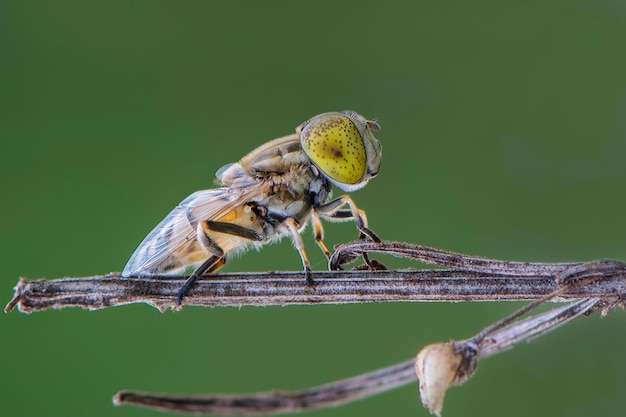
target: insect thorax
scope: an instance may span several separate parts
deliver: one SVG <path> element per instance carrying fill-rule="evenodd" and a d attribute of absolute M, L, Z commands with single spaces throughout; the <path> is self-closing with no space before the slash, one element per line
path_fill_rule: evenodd
<path fill-rule="evenodd" d="M 221 169 L 218 173 L 218 178 L 222 185 L 235 189 L 255 183 L 265 183 L 264 192 L 251 200 L 266 214 L 268 223 L 277 224 L 290 217 L 302 226 L 310 216 L 312 209 L 325 203 L 330 198 L 332 185 L 311 162 L 300 146 L 299 139 L 295 135 L 291 135 L 266 143 L 242 158 L 239 162 Z"/>
<path fill-rule="evenodd" d="M 302 226 L 306 223 L 313 209 L 327 202 L 331 195 L 332 184 L 309 164 L 297 164 L 287 167 L 286 171 L 280 172 L 262 173 L 266 177 L 262 180 L 270 182 L 269 192 L 261 198 L 256 199 L 255 203 L 267 209 L 267 216 L 269 221 L 281 222 L 289 216 Z"/>

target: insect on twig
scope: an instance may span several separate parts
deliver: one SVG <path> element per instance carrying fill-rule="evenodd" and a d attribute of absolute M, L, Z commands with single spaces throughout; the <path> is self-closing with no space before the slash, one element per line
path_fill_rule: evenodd
<path fill-rule="evenodd" d="M 347 194 L 331 199 L 332 184 L 347 192 L 361 188 L 378 173 L 381 161 L 381 146 L 371 132 L 379 129 L 379 125 L 352 111 L 318 114 L 296 128 L 296 133 L 267 142 L 242 158 L 239 162 L 227 165 L 218 170 L 216 176 L 221 187 L 196 192 L 185 199 L 150 232 L 131 257 L 122 273 L 123 277 L 158 277 L 188 275 L 187 280 L 177 294 L 176 305 L 180 306 L 182 298 L 200 275 L 213 273 L 225 264 L 230 254 L 267 244 L 286 236 L 290 237 L 302 260 L 307 284 L 313 285 L 310 266 L 300 234 L 310 219 L 312 224 L 315 240 L 328 259 L 331 255 L 323 241 L 323 230 L 320 218 L 332 221 L 354 221 L 361 238 L 368 238 L 375 242 L 381 241 L 368 227 L 365 212 L 359 209 Z"/>

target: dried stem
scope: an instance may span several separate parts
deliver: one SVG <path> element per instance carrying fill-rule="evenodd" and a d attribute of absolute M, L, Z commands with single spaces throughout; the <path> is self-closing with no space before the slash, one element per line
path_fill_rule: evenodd
<path fill-rule="evenodd" d="M 275 391 L 263 393 L 234 395 L 214 394 L 198 396 L 190 396 L 146 393 L 127 391 L 122 391 L 116 394 L 113 399 L 115 405 L 130 405 L 165 411 L 199 414 L 255 416 L 253 415 L 272 415 L 312 410 L 339 405 L 367 397 L 414 382 L 417 378 L 414 368 L 414 358 L 399 364 L 351 378 L 297 392 L 287 392 Z M 577 317 L 591 313 L 601 306 L 601 301 L 587 298 L 520 321 L 490 334 L 490 343 L 482 348 L 478 359 L 483 359 L 510 348 L 515 344 L 549 331 Z"/>
<path fill-rule="evenodd" d="M 314 286 L 304 285 L 304 275 L 300 272 L 274 272 L 210 275 L 198 280 L 183 299 L 183 305 L 208 306 L 257 306 L 303 304 L 332 304 L 404 301 L 506 301 L 543 299 L 559 288 L 558 276 L 574 267 L 585 268 L 583 263 L 527 263 L 490 260 L 419 246 L 393 242 L 376 243 L 357 241 L 338 247 L 330 263 L 335 267 L 365 252 L 389 253 L 452 269 L 438 270 L 418 270 L 374 271 L 362 270 L 313 272 Z M 78 307 L 92 310 L 134 303 L 146 303 L 163 310 L 174 307 L 175 298 L 186 277 L 163 278 L 120 278 L 119 273 L 109 275 L 75 279 L 37 280 L 21 279 L 15 289 L 15 295 L 5 308 L 6 313 L 18 305 L 19 310 L 26 313 L 53 308 Z M 623 264 L 613 263 L 609 269 L 593 272 L 606 278 L 589 285 L 560 294 L 559 300 L 586 298 L 616 298 L 621 302 L 626 292 Z"/>
<path fill-rule="evenodd" d="M 113 400 L 116 405 L 132 405 L 168 411 L 224 415 L 257 415 L 290 413 L 315 409 L 338 405 L 377 394 L 413 382 L 416 378 L 412 359 L 399 364 L 355 377 L 296 392 L 271 391 L 266 393 L 235 395 L 224 395 L 182 396 L 124 391 L 117 393 Z"/>
<path fill-rule="evenodd" d="M 600 308 L 606 313 L 618 305 L 623 307 L 626 296 L 626 264 L 614 261 L 599 261 L 588 263 L 524 263 L 483 259 L 405 243 L 356 241 L 337 248 L 330 261 L 330 266 L 335 269 L 367 252 L 386 253 L 448 268 L 444 270 L 376 270 L 331 271 L 313 274 L 314 286 L 305 286 L 303 273 L 283 272 L 232 274 L 204 276 L 192 287 L 183 300 L 184 305 L 213 306 L 272 305 L 401 301 L 478 301 L 539 300 L 462 342 L 455 342 L 456 346 L 464 345 L 476 353 L 473 360 L 482 359 L 510 348 L 515 344 L 549 331 L 577 317 L 589 314 Z M 132 405 L 184 413 L 205 413 L 225 415 L 249 415 L 276 414 L 316 409 L 340 404 L 369 396 L 416 381 L 414 366 L 415 360 L 411 360 L 363 375 L 297 392 L 274 392 L 236 395 L 178 396 L 122 391 L 115 395 L 114 402 L 118 405 Z M 19 279 L 14 298 L 5 307 L 6 313 L 16 306 L 23 312 L 41 311 L 50 308 L 78 307 L 96 309 L 140 302 L 150 304 L 162 310 L 173 308 L 177 294 L 186 277 L 170 278 L 122 278 L 117 274 L 78 279 L 36 280 Z M 512 323 L 540 303 L 550 299 L 561 300 L 582 299 L 566 306 Z"/>
<path fill-rule="evenodd" d="M 509 349 L 518 343 L 527 341 L 553 330 L 574 319 L 583 316 L 589 315 L 598 309 L 606 306 L 603 302 L 597 299 L 585 299 L 530 317 L 528 319 L 522 320 L 489 334 L 489 342 L 482 347 L 479 357 L 480 360 Z"/>

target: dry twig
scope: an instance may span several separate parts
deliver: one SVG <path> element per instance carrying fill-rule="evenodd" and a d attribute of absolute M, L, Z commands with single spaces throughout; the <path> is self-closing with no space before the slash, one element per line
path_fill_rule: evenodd
<path fill-rule="evenodd" d="M 357 241 L 338 247 L 331 261 L 331 265 L 337 267 L 364 252 L 389 253 L 448 268 L 437 270 L 410 270 L 374 271 L 362 270 L 313 272 L 314 286 L 303 285 L 304 279 L 302 272 L 274 272 L 209 275 L 200 278 L 183 299 L 183 305 L 208 306 L 256 306 L 306 304 L 332 304 L 407 301 L 502 301 L 537 300 L 552 294 L 559 286 L 556 278 L 564 271 L 584 263 L 533 263 L 511 262 L 483 259 L 425 247 L 393 242 L 376 243 Z M 53 308 L 78 307 L 92 310 L 134 303 L 146 303 L 163 310 L 174 307 L 176 295 L 186 277 L 167 278 L 120 278 L 118 273 L 108 275 L 74 279 L 40 280 L 21 279 L 15 289 L 15 295 L 5 308 L 6 313 L 17 306 L 20 311 L 28 313 Z M 604 274 L 607 279 L 561 294 L 559 300 L 586 298 L 621 298 L 626 291 L 619 264 L 614 264 Z"/>
<path fill-rule="evenodd" d="M 273 391 L 264 393 L 235 395 L 213 394 L 194 396 L 159 394 L 125 391 L 118 392 L 113 399 L 115 405 L 130 405 L 172 412 L 200 414 L 229 415 L 273 415 L 318 409 L 343 404 L 390 390 L 416 381 L 415 360 L 411 359 L 401 363 L 359 376 L 296 392 Z M 590 314 L 602 305 L 597 299 L 586 299 L 546 312 L 511 325 L 490 334 L 488 343 L 481 349 L 476 349 L 475 360 L 483 359 L 510 348 L 515 344 L 551 330 L 581 315 Z"/>
<path fill-rule="evenodd" d="M 551 330 L 581 315 L 587 315 L 600 308 L 606 314 L 616 306 L 623 306 L 626 299 L 626 264 L 610 260 L 585 263 L 530 263 L 499 261 L 473 257 L 405 243 L 357 241 L 338 247 L 330 262 L 331 268 L 337 268 L 367 252 L 386 253 L 448 268 L 435 270 L 369 271 L 361 270 L 314 273 L 315 286 L 306 286 L 302 273 L 281 272 L 211 275 L 197 281 L 183 300 L 184 305 L 212 306 L 272 305 L 401 301 L 480 301 L 533 300 L 537 301 L 462 342 L 450 342 L 450 346 L 468 362 L 447 384 L 456 384 L 471 376 L 478 360 L 510 348 L 515 344 Z M 121 391 L 114 398 L 115 404 L 139 406 L 186 413 L 236 414 L 243 415 L 275 414 L 315 409 L 340 404 L 373 395 L 415 381 L 414 359 L 360 376 L 297 392 L 274 392 L 237 395 L 178 396 Z M 95 309 L 141 302 L 150 304 L 162 310 L 173 308 L 178 291 L 185 277 L 165 279 L 121 279 L 117 273 L 103 276 L 78 279 L 34 280 L 20 279 L 13 298 L 4 309 L 8 312 L 16 306 L 23 312 L 41 311 L 50 308 L 78 307 Z M 512 323 L 535 306 L 549 299 L 560 300 L 583 299 L 544 313 Z"/>

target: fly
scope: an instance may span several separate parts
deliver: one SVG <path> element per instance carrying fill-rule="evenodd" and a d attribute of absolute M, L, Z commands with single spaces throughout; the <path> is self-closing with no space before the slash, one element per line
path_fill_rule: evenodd
<path fill-rule="evenodd" d="M 310 264 L 300 235 L 309 220 L 312 225 L 315 241 L 328 259 L 331 255 L 324 243 L 321 218 L 332 221 L 354 221 L 362 239 L 367 237 L 375 241 L 381 241 L 368 227 L 365 212 L 359 209 L 348 194 L 331 199 L 332 184 L 347 192 L 362 188 L 372 178 L 378 174 L 381 161 L 381 146 L 372 133 L 380 128 L 378 124 L 352 111 L 322 113 L 298 126 L 295 133 L 266 143 L 245 156 L 239 162 L 223 166 L 216 174 L 220 187 L 196 192 L 187 197 L 154 228 L 137 248 L 122 272 L 122 277 L 161 277 L 187 275 L 188 279 L 178 293 L 175 305 L 180 305 L 182 298 L 197 278 L 203 274 L 213 273 L 223 266 L 229 256 L 253 247 L 259 248 L 289 235 L 301 258 L 307 283 L 312 284 Z"/>

